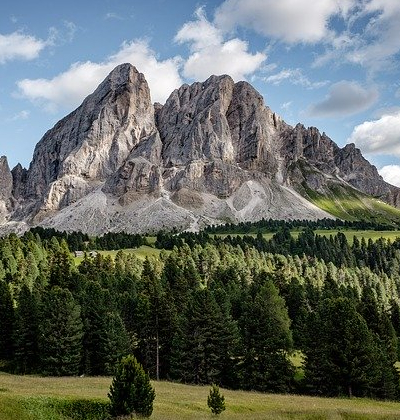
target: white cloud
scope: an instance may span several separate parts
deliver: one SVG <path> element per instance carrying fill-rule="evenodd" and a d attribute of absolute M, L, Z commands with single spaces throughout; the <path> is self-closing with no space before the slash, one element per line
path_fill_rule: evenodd
<path fill-rule="evenodd" d="M 21 60 L 32 60 L 38 57 L 40 52 L 47 46 L 47 42 L 30 35 L 27 35 L 21 32 L 14 32 L 7 35 L 0 34 L 0 64 L 3 64 L 8 61 L 20 59 Z"/>
<path fill-rule="evenodd" d="M 336 35 L 331 41 L 331 47 L 315 60 L 314 65 L 318 66 L 326 64 L 331 61 L 338 63 L 344 61 L 363 66 L 373 72 L 395 68 L 394 58 L 400 51 L 400 41 L 398 25 L 400 20 L 400 2 L 397 0 L 367 0 L 363 1 L 359 0 L 356 4 L 357 8 L 355 12 L 346 17 L 347 29 L 342 33 Z"/>
<path fill-rule="evenodd" d="M 263 35 L 281 40 L 288 43 L 315 43 L 326 39 L 331 33 L 329 22 L 334 15 L 346 15 L 353 6 L 356 0 L 322 0 L 314 1 L 311 7 L 310 0 L 225 0 L 217 10 L 215 16 L 215 22 L 218 27 L 228 32 L 238 26 L 250 28 Z"/>
<path fill-rule="evenodd" d="M 114 12 L 108 12 L 107 14 L 106 12 L 105 18 L 106 20 L 110 19 L 123 20 L 123 18 L 121 16 Z"/>
<path fill-rule="evenodd" d="M 326 85 L 329 81 L 312 82 L 305 76 L 300 68 L 294 69 L 284 69 L 277 73 L 268 77 L 264 78 L 265 82 L 274 84 L 275 85 L 279 85 L 284 81 L 288 81 L 293 84 L 303 86 L 311 89 L 314 88 L 318 88 Z"/>
<path fill-rule="evenodd" d="M 196 20 L 185 23 L 175 36 L 175 41 L 182 43 L 191 43 L 191 51 L 196 52 L 197 50 L 213 46 L 219 47 L 223 42 L 223 37 L 222 32 L 207 20 L 203 8 L 198 8 L 195 12 Z"/>
<path fill-rule="evenodd" d="M 383 177 L 385 181 L 393 185 L 400 187 L 400 166 L 398 165 L 387 165 L 378 170 L 379 174 Z"/>
<path fill-rule="evenodd" d="M 157 59 L 156 54 L 150 48 L 147 42 L 143 40 L 136 40 L 131 42 L 124 42 L 117 53 L 109 57 L 103 62 L 97 63 L 89 61 L 85 62 L 79 62 L 72 64 L 68 70 L 50 79 L 27 79 L 21 80 L 17 83 L 20 95 L 43 106 L 50 112 L 62 107 L 69 109 L 78 106 L 87 95 L 93 92 L 99 84 L 113 68 L 122 63 L 128 62 L 136 66 L 138 70 L 144 74 L 150 86 L 153 101 L 164 102 L 171 92 L 182 84 L 178 70 L 181 60 L 177 57 L 161 61 Z"/>
<path fill-rule="evenodd" d="M 328 94 L 324 100 L 311 106 L 307 114 L 317 117 L 340 117 L 355 114 L 369 108 L 378 98 L 378 91 L 374 88 L 366 89 L 359 85 L 358 83 L 349 81 L 341 81 L 332 85 Z"/>
<path fill-rule="evenodd" d="M 240 39 L 235 38 L 224 41 L 224 36 L 221 30 L 207 20 L 203 9 L 199 8 L 196 12 L 196 20 L 184 24 L 175 37 L 175 41 L 181 43 L 188 43 L 190 46 L 190 55 L 184 64 L 183 71 L 185 77 L 197 80 L 203 80 L 207 78 L 212 74 L 229 74 L 235 80 L 242 80 L 253 73 L 258 70 L 266 59 L 266 54 L 259 52 L 253 54 L 248 51 L 248 43 Z"/>
<path fill-rule="evenodd" d="M 291 106 L 293 102 L 294 101 L 289 101 L 287 102 L 286 102 L 281 105 L 281 109 L 285 110 L 285 111 L 289 110 L 289 109 Z"/>
<path fill-rule="evenodd" d="M 395 114 L 388 115 L 384 115 L 379 119 L 371 121 L 367 121 L 355 127 L 348 141 L 349 142 L 353 142 L 366 153 L 385 155 L 395 155 L 400 157 L 400 111 Z"/>
<path fill-rule="evenodd" d="M 14 115 L 11 119 L 13 121 L 24 120 L 28 119 L 30 115 L 30 111 L 28 110 L 22 110 Z"/>

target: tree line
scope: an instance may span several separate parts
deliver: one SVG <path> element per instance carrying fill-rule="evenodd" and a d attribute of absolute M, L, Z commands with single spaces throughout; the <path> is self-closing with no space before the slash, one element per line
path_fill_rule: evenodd
<path fill-rule="evenodd" d="M 152 378 L 202 384 L 218 384 L 225 387 L 272 392 L 294 392 L 334 396 L 340 395 L 395 399 L 399 397 L 399 378 L 394 364 L 399 359 L 400 315 L 399 300 L 400 278 L 398 244 L 383 240 L 375 251 L 387 260 L 375 266 L 357 263 L 362 246 L 344 245 L 344 237 L 332 238 L 332 244 L 347 255 L 339 264 L 312 254 L 313 246 L 304 247 L 305 252 L 271 252 L 244 240 L 239 242 L 221 240 L 203 241 L 207 234 L 195 235 L 188 242 L 180 236 L 181 243 L 170 251 L 162 251 L 159 258 L 140 260 L 131 253 L 119 251 L 114 259 L 99 253 L 93 257 L 86 254 L 79 266 L 75 264 L 66 240 L 53 237 L 45 239 L 31 232 L 21 238 L 11 235 L 0 240 L 0 368 L 19 373 L 37 373 L 45 375 L 113 375 L 116 362 L 128 354 L 134 354 Z M 292 362 L 293 351 L 300 351 L 304 358 L 302 376 Z M 283 231 L 275 239 L 276 244 L 291 241 Z M 366 243 L 364 260 L 375 252 L 372 244 Z M 305 243 L 310 244 L 312 234 L 308 229 Z M 314 244 L 318 243 L 317 236 L 313 235 Z"/>

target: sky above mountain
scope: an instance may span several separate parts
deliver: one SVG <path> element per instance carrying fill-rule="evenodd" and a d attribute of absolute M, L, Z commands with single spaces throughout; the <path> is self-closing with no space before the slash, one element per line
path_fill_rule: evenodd
<path fill-rule="evenodd" d="M 0 3 L 0 155 L 7 155 L 11 167 L 20 161 L 24 166 L 29 165 L 35 145 L 46 131 L 61 118 L 76 108 L 97 86 L 116 65 L 130 61 L 149 81 L 153 101 L 164 103 L 171 92 L 182 84 L 205 80 L 212 74 L 230 74 L 235 81 L 248 80 L 264 97 L 265 103 L 291 125 L 301 122 L 306 126 L 316 126 L 341 146 L 353 141 L 377 168 L 387 181 L 400 186 L 400 0 L 207 0 L 200 2 L 196 0 L 92 0 L 67 2 L 15 0 Z"/>

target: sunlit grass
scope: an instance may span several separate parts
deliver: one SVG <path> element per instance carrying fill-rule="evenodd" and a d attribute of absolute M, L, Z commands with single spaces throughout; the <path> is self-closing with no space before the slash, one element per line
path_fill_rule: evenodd
<path fill-rule="evenodd" d="M 334 419 L 359 420 L 394 420 L 399 418 L 400 408 L 400 403 L 392 402 L 384 402 L 365 399 L 334 399 L 289 395 L 264 394 L 260 393 L 228 390 L 222 389 L 226 402 L 226 411 L 220 415 L 220 419 L 268 420 L 307 419 L 330 420 Z M 65 420 L 63 416 L 52 411 L 48 403 L 56 399 L 71 399 L 78 398 L 107 400 L 107 394 L 112 378 L 106 377 L 45 378 L 32 376 L 17 376 L 5 374 L 0 374 L 0 383 L 3 390 L 0 394 L 0 420 Z M 167 419 L 187 420 L 191 419 L 208 420 L 212 418 L 206 402 L 209 391 L 209 386 L 193 386 L 167 382 L 153 382 L 156 392 L 156 397 L 152 419 L 156 420 Z"/>

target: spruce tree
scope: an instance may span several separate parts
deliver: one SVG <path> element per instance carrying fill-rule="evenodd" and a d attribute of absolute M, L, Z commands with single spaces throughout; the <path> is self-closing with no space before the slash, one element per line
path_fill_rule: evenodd
<path fill-rule="evenodd" d="M 42 306 L 40 326 L 39 328 L 40 336 L 39 346 L 41 359 L 41 368 L 43 374 L 53 376 L 78 375 L 82 356 L 82 347 L 83 327 L 80 312 L 80 307 L 75 301 L 70 291 L 55 286 L 45 294 Z"/>
<path fill-rule="evenodd" d="M 364 396 L 370 394 L 371 386 L 375 379 L 376 346 L 374 342 L 374 337 L 363 318 L 356 310 L 354 303 L 346 298 L 334 298 L 322 300 L 317 313 L 313 318 L 312 330 L 318 332 L 314 337 L 313 345 L 309 345 L 305 353 L 306 358 L 305 367 L 305 381 L 309 390 L 313 393 L 331 396 Z"/>
<path fill-rule="evenodd" d="M 38 346 L 39 334 L 39 300 L 36 292 L 32 293 L 25 284 L 19 293 L 18 304 L 16 309 L 15 330 L 15 367 L 18 373 L 26 374 L 36 372 L 39 366 L 39 350 Z"/>
<path fill-rule="evenodd" d="M 243 388 L 263 391 L 286 392 L 290 390 L 294 374 L 294 369 L 287 357 L 292 348 L 292 338 L 290 328 L 290 321 L 284 301 L 279 295 L 277 290 L 272 281 L 267 280 L 256 293 L 254 299 L 249 295 L 246 307 L 241 320 L 245 350 L 244 361 L 242 366 Z"/>
<path fill-rule="evenodd" d="M 225 399 L 223 395 L 221 394 L 218 386 L 214 384 L 212 384 L 209 395 L 207 399 L 207 404 L 210 409 L 211 409 L 212 414 L 217 415 L 221 414 L 226 408 L 225 405 Z"/>
<path fill-rule="evenodd" d="M 155 398 L 155 390 L 152 388 L 149 377 L 145 372 L 141 364 L 131 354 L 121 359 L 117 367 L 115 376 L 113 379 L 108 396 L 110 400 L 110 413 L 113 417 L 128 416 L 136 415 L 140 417 L 150 417 L 153 410 L 153 402 Z"/>
<path fill-rule="evenodd" d="M 8 284 L 4 281 L 0 281 L 0 361 L 9 362 L 13 359 L 13 353 L 14 349 L 13 336 L 14 326 L 15 320 L 13 303 Z"/>
<path fill-rule="evenodd" d="M 131 343 L 123 322 L 119 314 L 115 312 L 107 312 L 105 320 L 105 333 L 104 340 L 105 338 L 103 353 L 104 373 L 107 375 L 113 375 L 118 361 L 123 357 L 129 354 L 131 350 Z"/>
<path fill-rule="evenodd" d="M 173 348 L 171 374 L 174 378 L 185 382 L 206 384 L 206 383 L 223 381 L 226 374 L 232 366 L 232 361 L 238 337 L 238 332 L 232 320 L 224 315 L 216 302 L 212 292 L 208 289 L 194 291 L 185 314 L 181 317 L 178 331 L 174 337 Z"/>

